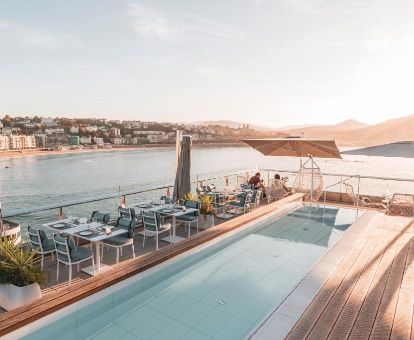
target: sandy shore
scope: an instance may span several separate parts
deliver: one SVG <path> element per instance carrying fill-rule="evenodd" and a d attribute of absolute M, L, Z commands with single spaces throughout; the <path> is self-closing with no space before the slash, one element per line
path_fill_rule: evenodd
<path fill-rule="evenodd" d="M 150 150 L 156 148 L 173 148 L 176 146 L 173 144 L 150 144 L 152 145 L 145 144 L 147 145 L 129 146 L 113 147 L 110 149 L 105 149 L 101 148 L 97 149 L 89 148 L 75 149 L 53 150 L 36 149 L 32 150 L 16 151 L 0 151 L 0 159 L 17 158 L 22 157 L 37 156 L 60 155 L 79 153 L 111 152 L 122 151 L 145 150 Z M 213 147 L 241 147 L 245 144 L 236 142 L 234 143 L 196 143 L 192 146 L 196 148 Z"/>

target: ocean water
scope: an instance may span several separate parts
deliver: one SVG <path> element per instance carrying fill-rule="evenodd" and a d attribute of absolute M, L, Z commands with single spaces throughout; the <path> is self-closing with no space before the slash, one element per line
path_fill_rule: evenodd
<path fill-rule="evenodd" d="M 99 152 L 0 159 L 0 199 L 5 213 L 21 209 L 43 206 L 60 202 L 79 200 L 123 190 L 131 190 L 148 188 L 166 184 L 172 184 L 174 180 L 175 148 L 155 148 L 138 150 Z M 269 168 L 296 171 L 299 166 L 299 159 L 287 157 L 267 157 L 250 148 L 236 147 L 220 147 L 200 148 L 194 147 L 192 153 L 192 180 L 242 171 L 246 169 Z M 323 172 L 387 177 L 414 178 L 414 159 L 348 156 L 343 159 L 321 159 L 317 161 Z M 414 192 L 414 185 L 401 182 L 390 182 L 361 179 L 361 193 L 383 195 L 395 192 Z M 81 208 L 76 206 L 70 213 L 88 213 L 96 209 L 106 209 L 115 210 L 120 200 L 114 199 L 104 202 L 85 205 Z M 37 224 L 52 216 L 57 216 L 57 210 L 46 213 L 27 215 L 16 220 L 25 223 Z M 325 186 L 337 182 L 340 178 L 325 177 L 324 182 Z M 357 180 L 349 181 L 357 189 Z M 288 173 L 291 184 L 295 176 Z M 263 173 L 263 177 L 267 181 L 267 173 Z M 340 190 L 338 185 L 334 190 Z M 224 181 L 220 180 L 218 185 Z"/>

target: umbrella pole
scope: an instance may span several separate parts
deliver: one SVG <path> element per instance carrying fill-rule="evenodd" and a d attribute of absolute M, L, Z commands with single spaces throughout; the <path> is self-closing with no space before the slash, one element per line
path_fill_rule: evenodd
<path fill-rule="evenodd" d="M 1 202 L 0 204 L 0 240 L 2 239 L 4 226 L 3 225 L 3 220 L 2 211 Z"/>

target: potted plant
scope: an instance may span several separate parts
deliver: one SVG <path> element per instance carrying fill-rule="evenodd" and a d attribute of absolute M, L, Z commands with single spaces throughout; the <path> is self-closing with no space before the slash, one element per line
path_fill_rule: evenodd
<path fill-rule="evenodd" d="M 33 265 L 33 261 L 36 253 L 28 248 L 21 248 L 17 246 L 10 240 L 0 241 L 0 306 L 8 311 L 12 310 L 32 302 L 42 297 L 41 289 L 39 284 L 44 281 L 44 274 L 41 269 Z"/>
<path fill-rule="evenodd" d="M 214 216 L 214 207 L 213 203 L 214 201 L 214 197 L 210 195 L 200 195 L 198 200 L 201 204 L 199 220 L 200 222 L 200 228 L 202 229 L 206 229 L 211 227 L 215 225 Z"/>

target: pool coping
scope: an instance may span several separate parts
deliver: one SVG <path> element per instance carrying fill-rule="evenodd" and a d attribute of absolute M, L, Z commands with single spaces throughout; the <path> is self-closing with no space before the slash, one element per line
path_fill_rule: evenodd
<path fill-rule="evenodd" d="M 86 280 L 61 289 L 55 292 L 47 294 L 41 299 L 12 311 L 0 315 L 0 337 L 30 325 L 30 324 L 51 314 L 65 309 L 76 308 L 76 303 L 79 303 L 83 299 L 119 283 L 127 284 L 126 280 L 131 279 L 136 275 L 162 264 L 171 259 L 175 259 L 180 255 L 200 246 L 205 245 L 210 241 L 217 239 L 221 236 L 237 230 L 249 223 L 273 214 L 283 208 L 295 203 L 302 204 L 304 194 L 295 194 L 273 203 L 258 208 L 246 214 L 242 215 L 190 237 L 177 244 L 173 244 L 161 249 L 134 259 L 130 259 L 115 266 L 109 271 Z"/>
<path fill-rule="evenodd" d="M 365 210 L 363 214 L 357 218 L 351 226 L 346 230 L 344 234 L 315 264 L 309 272 L 275 309 L 266 316 L 262 321 L 246 338 L 254 340 L 277 339 L 285 339 L 286 337 L 316 296 L 325 283 L 338 267 L 352 246 L 355 239 L 374 221 L 378 211 L 376 210 Z"/>

